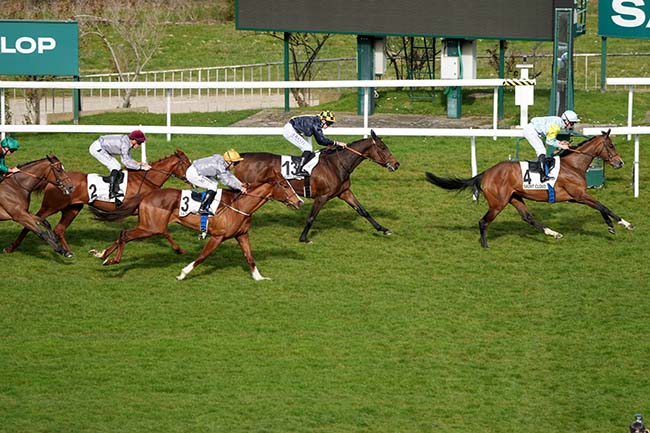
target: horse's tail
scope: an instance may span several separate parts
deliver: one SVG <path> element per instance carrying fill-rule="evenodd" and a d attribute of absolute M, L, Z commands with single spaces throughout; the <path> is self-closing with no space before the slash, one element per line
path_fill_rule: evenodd
<path fill-rule="evenodd" d="M 142 194 L 137 194 L 124 202 L 122 206 L 110 211 L 105 211 L 92 206 L 87 207 L 96 219 L 104 221 L 119 221 L 133 214 L 144 197 Z"/>
<path fill-rule="evenodd" d="M 481 185 L 483 173 L 478 174 L 472 178 L 467 179 L 455 178 L 441 178 L 429 172 L 425 173 L 427 181 L 437 186 L 447 190 L 463 190 L 471 188 L 474 195 L 478 196 L 478 195 L 482 190 Z"/>

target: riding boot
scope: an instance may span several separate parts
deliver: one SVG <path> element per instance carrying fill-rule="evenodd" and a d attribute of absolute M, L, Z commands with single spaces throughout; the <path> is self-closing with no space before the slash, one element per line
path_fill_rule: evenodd
<path fill-rule="evenodd" d="M 210 211 L 210 207 L 215 197 L 216 193 L 216 191 L 212 190 L 207 190 L 201 204 L 198 212 L 201 214 L 212 215 L 212 212 Z"/>
<path fill-rule="evenodd" d="M 306 172 L 303 167 L 315 156 L 314 152 L 307 150 L 308 151 L 303 151 L 299 167 L 297 167 L 296 171 L 296 175 L 301 176 L 309 176 L 309 173 Z"/>
<path fill-rule="evenodd" d="M 122 202 L 119 198 L 123 196 L 120 192 L 120 185 L 122 178 L 122 174 L 120 170 L 115 170 L 115 169 L 111 171 L 110 177 L 109 194 L 109 199 L 115 199 L 115 203 L 117 207 L 121 206 Z"/>
<path fill-rule="evenodd" d="M 554 177 L 548 176 L 547 171 L 547 161 L 546 163 L 547 158 L 545 154 L 540 154 L 538 157 L 539 164 L 540 168 L 540 182 L 544 183 L 550 180 L 554 179 Z"/>

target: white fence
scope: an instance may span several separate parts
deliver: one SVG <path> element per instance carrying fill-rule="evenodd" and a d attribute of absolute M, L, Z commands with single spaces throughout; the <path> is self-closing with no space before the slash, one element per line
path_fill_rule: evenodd
<path fill-rule="evenodd" d="M 423 87 L 494 87 L 493 120 L 493 129 L 449 128 L 373 128 L 378 134 L 386 136 L 446 136 L 467 137 L 471 138 L 471 153 L 472 175 L 477 173 L 475 137 L 482 137 L 522 137 L 522 129 L 498 129 L 498 88 L 504 85 L 504 79 L 464 79 L 462 80 L 374 80 L 297 82 L 293 81 L 236 83 L 211 82 L 145 82 L 123 83 L 71 82 L 38 82 L 38 88 L 61 89 L 165 89 L 167 96 L 167 126 L 140 126 L 145 133 L 166 134 L 169 141 L 172 134 L 221 135 L 282 135 L 282 128 L 266 127 L 201 127 L 171 126 L 171 89 L 198 89 L 277 88 L 281 89 L 296 88 L 364 88 L 364 107 L 363 126 L 354 128 L 335 127 L 328 130 L 328 135 L 368 135 L 371 128 L 368 117 L 370 92 L 370 88 Z M 24 132 L 123 133 L 132 129 L 134 125 L 8 125 L 5 121 L 5 113 L 4 88 L 34 88 L 36 83 L 29 81 L 0 81 L 0 131 L 3 138 L 7 132 Z M 634 185 L 634 196 L 638 197 L 639 156 L 638 151 L 640 135 L 650 134 L 650 127 L 641 127 L 633 128 L 628 120 L 628 128 L 613 128 L 614 133 L 635 134 Z M 645 78 L 638 79 L 608 79 L 608 84 L 617 85 L 623 84 L 628 85 L 650 84 L 650 80 Z M 584 133 L 590 135 L 600 134 L 600 128 L 585 128 Z M 143 159 L 146 160 L 146 149 L 143 147 Z"/>

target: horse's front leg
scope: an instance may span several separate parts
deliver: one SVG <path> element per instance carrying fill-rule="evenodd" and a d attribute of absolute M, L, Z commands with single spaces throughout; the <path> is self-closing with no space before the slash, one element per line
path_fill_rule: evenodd
<path fill-rule="evenodd" d="M 6 253 L 11 253 L 15 251 L 20 245 L 26 236 L 31 230 L 25 227 L 24 227 L 19 234 L 15 240 L 7 247 L 5 247 L 3 251 Z"/>
<path fill-rule="evenodd" d="M 249 266 L 251 273 L 253 279 L 257 281 L 264 280 L 268 280 L 271 278 L 267 278 L 261 275 L 255 263 L 255 262 L 250 245 L 249 234 L 246 232 L 236 237 L 241 249 L 244 256 Z"/>
<path fill-rule="evenodd" d="M 25 211 L 20 211 L 19 213 L 11 215 L 13 220 L 23 225 L 27 229 L 34 233 L 49 245 L 50 245 L 55 252 L 66 257 L 71 257 L 72 253 L 63 247 L 58 240 L 47 220 L 33 215 Z"/>
<path fill-rule="evenodd" d="M 178 281 L 182 280 L 197 266 L 201 263 L 223 242 L 224 238 L 223 236 L 210 236 L 206 244 L 198 257 L 193 261 L 183 268 L 180 274 L 176 278 Z"/>
<path fill-rule="evenodd" d="M 348 189 L 339 195 L 339 198 L 343 200 L 347 203 L 354 209 L 358 212 L 357 213 L 367 219 L 377 231 L 381 231 L 386 235 L 392 235 L 393 232 L 379 224 L 367 211 L 361 204 L 351 190 Z"/>
<path fill-rule="evenodd" d="M 576 202 L 581 203 L 598 210 L 603 218 L 608 227 L 608 231 L 612 234 L 615 234 L 615 229 L 610 217 L 614 219 L 617 223 L 623 225 L 626 229 L 631 230 L 635 228 L 632 224 L 621 218 L 589 194 L 585 192 L 579 199 L 575 199 Z"/>
<path fill-rule="evenodd" d="M 300 242 L 311 243 L 311 241 L 307 239 L 307 235 L 313 224 L 318 214 L 324 205 L 329 199 L 328 197 L 324 196 L 318 196 L 314 201 L 311 208 L 309 216 L 307 218 L 305 225 L 300 237 Z"/>
<path fill-rule="evenodd" d="M 63 247 L 70 251 L 71 249 L 65 238 L 65 232 L 66 230 L 78 215 L 83 208 L 83 204 L 77 204 L 69 206 L 61 211 L 61 217 L 59 221 L 53 230 L 60 242 Z"/>
<path fill-rule="evenodd" d="M 169 230 L 164 230 L 163 234 L 174 250 L 179 254 L 185 254 L 186 252 L 173 238 L 170 233 Z"/>

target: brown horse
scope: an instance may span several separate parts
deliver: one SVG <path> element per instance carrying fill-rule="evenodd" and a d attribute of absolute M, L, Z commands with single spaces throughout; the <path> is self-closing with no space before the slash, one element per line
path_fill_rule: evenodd
<path fill-rule="evenodd" d="M 318 214 L 327 201 L 335 197 L 339 198 L 347 203 L 361 215 L 367 219 L 377 231 L 381 231 L 386 235 L 392 235 L 391 231 L 376 222 L 358 200 L 350 188 L 350 175 L 363 160 L 367 159 L 387 168 L 391 171 L 397 170 L 400 165 L 384 142 L 371 130 L 371 137 L 350 143 L 347 148 L 329 148 L 320 152 L 320 160 L 313 170 L 310 181 L 311 193 L 309 197 L 315 199 L 300 237 L 301 242 L 312 243 L 308 240 L 307 235 Z M 266 153 L 245 153 L 241 156 L 245 159 L 240 162 L 235 171 L 236 177 L 245 182 L 256 183 L 271 170 L 281 171 L 281 155 Z M 294 179 L 289 181 L 299 194 L 304 195 L 304 179 Z"/>
<path fill-rule="evenodd" d="M 509 203 L 515 207 L 524 221 L 530 224 L 540 231 L 557 239 L 561 239 L 562 235 L 536 221 L 525 204 L 524 198 L 536 201 L 548 201 L 548 190 L 535 190 L 523 189 L 523 181 L 519 162 L 503 161 L 470 179 L 440 178 L 429 172 L 425 173 L 427 180 L 435 185 L 448 190 L 460 190 L 471 188 L 476 196 L 482 191 L 488 201 L 489 209 L 479 222 L 481 246 L 487 248 L 487 230 L 489 225 Z M 599 157 L 616 169 L 621 168 L 624 163 L 617 151 L 607 131 L 580 144 L 564 152 L 561 158 L 561 167 L 555 183 L 555 201 L 569 201 L 584 204 L 599 211 L 608 227 L 609 233 L 616 233 L 611 218 L 629 230 L 633 229 L 633 225 L 619 217 L 588 193 L 585 173 L 594 158 Z"/>
<path fill-rule="evenodd" d="M 66 196 L 58 189 L 50 186 L 46 187 L 42 204 L 36 215 L 44 219 L 60 211 L 61 217 L 54 231 L 61 245 L 67 250 L 71 250 L 65 238 L 65 231 L 77 216 L 86 203 L 100 210 L 109 211 L 115 209 L 115 203 L 106 201 L 95 200 L 90 203 L 88 191 L 87 173 L 79 172 L 68 172 L 69 176 L 75 187 L 75 193 Z M 128 207 L 133 200 L 138 201 L 152 190 L 157 189 L 172 176 L 184 179 L 185 172 L 192 163 L 185 153 L 178 149 L 172 154 L 151 163 L 151 169 L 147 171 L 129 171 L 126 195 L 124 199 L 124 206 Z M 13 252 L 22 242 L 28 231 L 24 228 L 16 239 L 9 246 L 5 248 L 5 252 Z M 138 210 L 136 205 L 133 210 Z"/>
<path fill-rule="evenodd" d="M 275 172 L 273 178 L 266 182 L 251 186 L 246 195 L 223 189 L 222 197 L 215 215 L 208 219 L 208 241 L 198 257 L 183 269 L 177 279 L 182 280 L 197 266 L 201 263 L 224 241 L 233 237 L 236 238 L 249 265 L 252 277 L 256 280 L 265 279 L 258 270 L 252 255 L 248 233 L 252 222 L 252 214 L 269 200 L 273 199 L 298 209 L 303 203 L 287 180 L 282 177 L 279 172 Z M 182 190 L 167 188 L 151 192 L 139 203 L 138 223 L 135 228 L 122 231 L 117 241 L 101 252 L 92 249 L 90 253 L 104 260 L 104 265 L 116 264 L 120 262 L 125 244 L 133 240 L 141 239 L 161 234 L 169 241 L 173 249 L 181 254 L 185 252 L 172 238 L 168 230 L 168 224 L 175 222 L 194 230 L 200 230 L 200 216 L 194 213 L 180 218 L 179 211 Z M 99 218 L 109 220 L 119 220 L 130 215 L 131 211 L 125 208 L 119 208 L 112 212 L 99 212 L 92 210 Z M 117 250 L 116 256 L 109 260 L 112 253 Z"/>
<path fill-rule="evenodd" d="M 20 171 L 6 176 L 0 184 L 0 221 L 12 220 L 24 225 L 24 232 L 31 231 L 41 238 L 53 248 L 56 252 L 68 258 L 72 255 L 58 240 L 46 219 L 29 213 L 30 196 L 32 192 L 40 192 L 47 187 L 51 186 L 63 196 L 67 196 L 73 192 L 74 186 L 64 169 L 61 162 L 53 153 L 45 158 L 23 164 L 18 167 Z"/>

